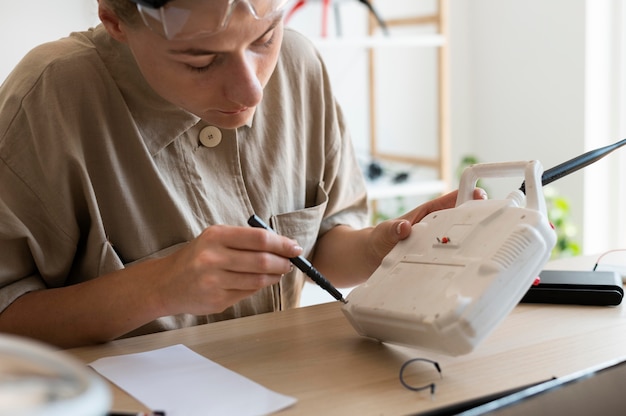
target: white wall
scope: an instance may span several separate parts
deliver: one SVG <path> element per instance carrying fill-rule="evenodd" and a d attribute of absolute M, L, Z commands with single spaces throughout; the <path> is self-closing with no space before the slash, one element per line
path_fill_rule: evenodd
<path fill-rule="evenodd" d="M 453 0 L 451 8 L 462 2 L 466 8 L 464 16 L 455 16 L 457 20 L 466 19 L 465 33 L 456 32 L 455 25 L 451 25 L 451 46 L 454 58 L 458 38 L 463 38 L 465 61 L 452 61 L 452 91 L 463 94 L 464 101 L 454 100 L 453 117 L 460 116 L 464 122 L 462 130 L 453 122 L 454 141 L 466 142 L 486 161 L 540 159 L 546 168 L 562 161 L 564 157 L 575 156 L 577 149 L 582 148 L 584 129 L 584 0 L 474 0 L 468 2 Z"/>
<path fill-rule="evenodd" d="M 587 2 L 586 72 L 585 127 L 586 147 L 590 149 L 599 147 L 626 137 L 626 7 L 621 0 L 597 0 Z M 593 246 L 596 252 L 618 247 L 626 248 L 626 147 L 613 154 L 586 169 L 584 179 L 584 243 L 589 252 Z"/>
<path fill-rule="evenodd" d="M 465 152 L 476 153 L 482 161 L 539 159 L 546 169 L 586 151 L 618 141 L 625 133 L 623 124 L 619 129 L 619 120 L 626 107 L 618 107 L 617 92 L 623 83 L 620 77 L 626 67 L 619 62 L 620 50 L 619 34 L 621 0 L 451 0 L 451 26 L 453 113 L 452 134 L 454 160 Z M 573 216 L 585 253 L 597 253 L 607 249 L 626 246 L 625 184 L 623 164 L 626 148 L 583 170 L 555 182 L 551 186 L 572 203 Z M 509 189 L 508 185 L 497 183 L 492 189 Z"/>
<path fill-rule="evenodd" d="M 5 79 L 8 74 L 24 55 L 33 47 L 41 43 L 57 39 L 66 36 L 72 31 L 82 30 L 94 25 L 98 21 L 97 14 L 97 0 L 56 0 L 31 2 L 25 1 L 1 1 L 0 6 L 0 55 L 0 81 Z"/>
<path fill-rule="evenodd" d="M 546 169 L 580 153 L 584 147 L 585 27 L 585 0 L 451 0 L 451 46 L 452 52 L 451 89 L 458 98 L 452 100 L 452 136 L 453 148 L 459 143 L 465 143 L 460 151 L 474 153 L 484 162 L 538 159 Z M 578 175 L 562 179 L 553 184 L 560 194 L 568 196 L 574 208 L 574 220 L 579 226 L 582 222 L 582 177 Z M 487 181 L 489 190 L 499 198 L 519 185 L 519 181 L 507 180 L 494 183 Z M 461 155 L 455 147 L 455 161 Z"/>
<path fill-rule="evenodd" d="M 468 152 L 475 153 L 484 161 L 538 158 L 546 169 L 586 151 L 613 143 L 626 136 L 626 38 L 626 7 L 621 0 L 451 0 L 452 118 L 453 161 Z M 568 177 L 559 180 L 550 185 L 571 201 L 574 221 L 579 230 L 579 237 L 586 253 L 597 253 L 608 249 L 626 246 L 626 147 Z"/>

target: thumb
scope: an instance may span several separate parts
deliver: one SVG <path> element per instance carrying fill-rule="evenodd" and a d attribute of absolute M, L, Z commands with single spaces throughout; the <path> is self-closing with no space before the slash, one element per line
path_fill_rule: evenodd
<path fill-rule="evenodd" d="M 401 240 L 406 239 L 410 234 L 412 230 L 412 224 L 407 220 L 396 220 L 394 228 L 394 233 L 397 238 L 394 244 Z"/>
<path fill-rule="evenodd" d="M 412 229 L 411 224 L 408 220 L 399 219 L 382 222 L 378 225 L 375 230 L 373 243 L 375 248 L 374 249 L 381 261 L 395 246 L 398 242 L 407 238 L 410 234 Z"/>

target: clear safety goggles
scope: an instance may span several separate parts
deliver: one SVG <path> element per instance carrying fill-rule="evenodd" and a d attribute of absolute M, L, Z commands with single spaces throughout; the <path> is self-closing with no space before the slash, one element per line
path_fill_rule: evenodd
<path fill-rule="evenodd" d="M 129 0 L 137 5 L 138 10 L 145 24 L 153 31 L 169 40 L 175 39 L 180 40 L 207 36 L 218 32 L 227 26 L 232 15 L 238 6 L 243 6 L 257 20 L 263 19 L 270 20 L 285 12 L 293 0 L 160 0 Z"/>

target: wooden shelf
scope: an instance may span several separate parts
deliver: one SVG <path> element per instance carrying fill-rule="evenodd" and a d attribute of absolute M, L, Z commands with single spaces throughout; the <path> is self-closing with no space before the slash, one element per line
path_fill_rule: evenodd
<path fill-rule="evenodd" d="M 330 37 L 326 38 L 316 37 L 310 39 L 318 48 L 327 47 L 338 48 L 343 47 L 378 48 L 418 47 L 443 47 L 447 41 L 443 35 L 434 34 L 432 35 L 406 36 L 381 36 L 359 37 Z"/>
<path fill-rule="evenodd" d="M 308 37 L 316 47 L 325 52 L 343 54 L 344 49 L 350 51 L 363 49 L 367 60 L 366 82 L 368 118 L 364 120 L 368 125 L 369 143 L 368 158 L 384 164 L 393 163 L 408 165 L 403 169 L 411 172 L 408 182 L 394 183 L 392 178 L 383 177 L 368 183 L 368 197 L 373 212 L 376 212 L 376 200 L 395 198 L 403 196 L 424 196 L 428 197 L 448 192 L 450 185 L 450 168 L 448 78 L 447 0 L 433 0 L 432 6 L 427 5 L 423 14 L 396 11 L 394 16 L 385 16 L 384 7 L 380 10 L 388 30 L 387 36 L 374 17 L 370 14 L 364 31 L 337 31 L 343 34 L 324 37 L 314 35 Z M 376 67 L 386 60 L 380 60 L 391 50 L 389 57 L 418 55 L 428 59 L 426 68 L 422 72 L 431 71 L 431 60 L 434 67 L 432 85 L 435 89 L 435 100 L 432 104 L 436 119 L 432 131 L 434 144 L 428 143 L 430 156 L 422 156 L 418 154 L 408 154 L 395 146 L 381 146 L 382 141 L 377 135 L 382 134 L 379 130 L 382 121 L 378 119 L 379 96 L 389 99 L 386 95 L 377 90 L 380 81 L 377 76 L 392 76 Z M 433 57 L 430 50 L 423 54 L 414 50 L 432 48 Z M 399 134 L 414 134 L 417 142 L 417 133 L 407 131 Z M 381 7 L 386 5 L 382 0 L 375 0 Z M 431 137 L 420 137 L 419 140 L 431 140 Z M 428 169 L 428 173 L 424 175 L 421 168 Z M 400 86 L 397 93 L 405 93 Z M 417 175 L 413 175 L 416 169 L 421 171 Z"/>
<path fill-rule="evenodd" d="M 385 180 L 367 183 L 368 199 L 372 201 L 407 196 L 427 196 L 441 194 L 447 190 L 447 183 L 443 180 L 419 180 L 410 180 L 406 182 L 398 184 Z"/>
<path fill-rule="evenodd" d="M 432 14 L 399 17 L 395 19 L 386 19 L 388 28 L 401 27 L 431 27 L 435 29 L 435 34 L 414 35 L 415 44 L 407 42 L 402 46 L 437 46 L 437 77 L 438 113 L 437 154 L 435 158 L 412 157 L 402 154 L 390 154 L 380 149 L 377 126 L 376 105 L 377 97 L 375 91 L 377 73 L 375 56 L 377 52 L 375 47 L 369 48 L 370 108 L 370 149 L 371 157 L 376 160 L 401 162 L 434 169 L 437 173 L 437 179 L 420 181 L 416 179 L 409 183 L 400 185 L 392 184 L 381 185 L 377 187 L 372 185 L 370 198 L 376 210 L 375 199 L 404 192 L 408 195 L 440 194 L 449 191 L 450 181 L 450 169 L 449 120 L 448 85 L 447 28 L 447 16 L 448 0 L 436 0 L 436 11 Z M 377 33 L 378 26 L 370 15 L 369 28 L 370 36 L 375 39 L 383 36 Z M 388 39 L 392 46 L 392 35 Z M 401 45 L 399 40 L 395 46 Z"/>

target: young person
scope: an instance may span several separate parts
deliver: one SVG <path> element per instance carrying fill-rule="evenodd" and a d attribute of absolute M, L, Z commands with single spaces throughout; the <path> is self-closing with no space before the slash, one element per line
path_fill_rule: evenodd
<path fill-rule="evenodd" d="M 321 57 L 301 35 L 284 28 L 282 18 L 288 4 L 283 0 L 99 0 L 100 26 L 33 49 L 0 87 L 0 331 L 33 337 L 63 347 L 85 345 L 127 336 L 296 307 L 305 277 L 291 266 L 288 258 L 303 254 L 339 288 L 364 282 L 395 244 L 409 235 L 412 225 L 432 211 L 454 206 L 456 193 L 448 194 L 414 209 L 401 218 L 363 229 L 367 213 L 365 187 L 339 107 L 335 103 Z M 277 233 L 246 226 L 246 221 L 254 212 L 268 222 Z M 477 189 L 475 198 L 485 196 Z"/>

